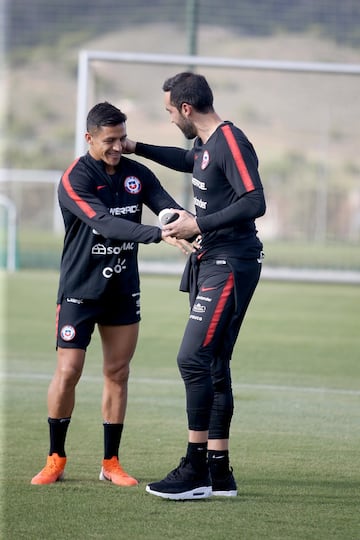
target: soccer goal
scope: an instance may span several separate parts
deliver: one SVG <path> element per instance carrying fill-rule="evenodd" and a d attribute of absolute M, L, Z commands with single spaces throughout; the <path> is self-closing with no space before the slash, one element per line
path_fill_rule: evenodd
<path fill-rule="evenodd" d="M 216 109 L 224 119 L 232 121 L 244 130 L 259 153 L 261 174 L 264 180 L 267 198 L 267 213 L 259 222 L 260 235 L 269 247 L 263 270 L 274 267 L 278 276 L 280 265 L 304 269 L 309 266 L 324 269 L 351 270 L 360 268 L 353 256 L 354 247 L 360 239 L 360 196 L 357 172 L 360 168 L 360 158 L 354 143 L 359 136 L 360 112 L 357 95 L 360 71 L 360 64 L 267 60 L 164 54 L 155 54 L 92 50 L 81 50 L 78 59 L 78 75 L 75 156 L 82 155 L 86 151 L 85 134 L 87 110 L 97 102 L 103 100 L 111 101 L 127 113 L 129 136 L 145 142 L 181 146 L 186 142 L 166 117 L 162 101 L 161 86 L 166 77 L 182 70 L 200 70 L 208 79 L 214 91 Z M 174 197 L 188 208 L 186 190 L 192 182 L 181 182 L 181 175 L 151 163 L 151 167 Z M 319 255 L 323 249 L 325 258 Z"/>
<path fill-rule="evenodd" d="M 88 108 L 89 98 L 89 89 L 91 85 L 91 64 L 96 61 L 129 64 L 184 66 L 188 68 L 202 67 L 229 68 L 236 70 L 248 70 L 275 71 L 328 74 L 360 75 L 360 64 L 324 63 L 265 60 L 258 60 L 217 57 L 209 57 L 186 55 L 174 55 L 125 52 L 116 52 L 96 50 L 80 50 L 78 60 L 78 80 L 76 125 L 75 156 L 81 155 L 85 150 L 85 144 L 83 136 Z"/>

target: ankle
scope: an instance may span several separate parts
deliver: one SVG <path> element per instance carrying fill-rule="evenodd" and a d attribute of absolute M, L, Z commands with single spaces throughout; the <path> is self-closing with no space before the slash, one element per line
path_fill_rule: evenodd
<path fill-rule="evenodd" d="M 207 443 L 193 443 L 189 442 L 188 444 L 186 458 L 188 462 L 190 462 L 194 469 L 199 470 L 203 470 L 207 468 Z"/>

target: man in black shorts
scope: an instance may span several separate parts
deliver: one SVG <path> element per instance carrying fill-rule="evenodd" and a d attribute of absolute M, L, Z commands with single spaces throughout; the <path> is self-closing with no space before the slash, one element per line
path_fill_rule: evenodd
<path fill-rule="evenodd" d="M 140 316 L 140 294 L 137 255 L 139 243 L 157 243 L 164 240 L 171 244 L 179 243 L 166 236 L 159 227 L 141 224 L 142 209 L 145 204 L 156 214 L 168 207 L 180 208 L 148 168 L 122 155 L 126 140 L 126 114 L 105 101 L 94 106 L 88 114 L 86 138 L 89 148 L 88 153 L 74 161 L 62 176 L 57 192 L 65 226 L 65 234 L 57 301 L 57 367 L 48 390 L 48 415 L 50 447 L 46 465 L 32 480 L 32 484 L 51 484 L 62 478 L 66 462 L 65 440 L 75 402 L 75 388 L 82 374 L 86 352 L 94 328 L 97 323 L 102 344 L 104 380 L 102 406 L 104 433 L 104 455 L 100 475 L 100 480 L 108 480 L 120 486 L 138 485 L 138 481 L 124 471 L 119 461 L 118 456 L 126 409 L 129 365 L 137 344 Z"/>
<path fill-rule="evenodd" d="M 201 248 L 190 257 L 180 289 L 190 291 L 190 315 L 178 355 L 178 366 L 185 384 L 189 435 L 186 457 L 162 481 L 151 483 L 145 489 L 151 494 L 170 499 L 198 499 L 212 495 L 237 496 L 237 487 L 229 462 L 229 435 L 233 409 L 230 363 L 232 352 L 245 314 L 260 277 L 262 254 L 262 244 L 256 234 L 255 219 L 265 214 L 265 202 L 262 185 L 258 171 L 258 161 L 254 148 L 242 131 L 230 122 L 222 121 L 213 108 L 213 95 L 205 77 L 191 73 L 181 73 L 164 82 L 165 107 L 173 121 L 189 140 L 196 138 L 192 150 L 150 145 L 128 140 L 124 150 L 153 160 L 175 170 L 192 173 L 192 180 L 196 217 L 179 210 L 179 218 L 165 227 L 164 232 L 179 239 L 190 238 L 199 234 L 202 239 Z"/>

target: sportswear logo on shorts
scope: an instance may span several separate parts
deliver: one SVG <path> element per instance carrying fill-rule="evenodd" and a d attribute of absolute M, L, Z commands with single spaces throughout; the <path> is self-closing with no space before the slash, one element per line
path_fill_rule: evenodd
<path fill-rule="evenodd" d="M 142 187 L 140 181 L 137 177 L 133 176 L 130 176 L 125 179 L 124 184 L 125 189 L 128 193 L 132 194 L 136 194 L 140 192 Z"/>
<path fill-rule="evenodd" d="M 62 327 L 60 331 L 60 335 L 64 342 L 65 341 L 69 341 L 73 340 L 76 334 L 75 328 L 71 325 L 66 325 Z"/>
<path fill-rule="evenodd" d="M 67 297 L 66 300 L 66 302 L 71 303 L 80 304 L 78 305 L 83 304 L 83 300 L 81 299 L 71 297 Z"/>

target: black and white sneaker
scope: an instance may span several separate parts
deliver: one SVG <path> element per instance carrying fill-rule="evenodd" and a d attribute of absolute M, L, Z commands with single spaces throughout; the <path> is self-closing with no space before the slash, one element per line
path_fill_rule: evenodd
<path fill-rule="evenodd" d="M 237 496 L 237 487 L 235 479 L 233 475 L 233 470 L 231 467 L 226 474 L 218 475 L 211 471 L 212 485 L 212 495 L 217 496 L 222 496 L 233 497 Z"/>
<path fill-rule="evenodd" d="M 194 470 L 191 464 L 186 458 L 182 458 L 178 467 L 173 470 L 162 480 L 158 482 L 151 483 L 146 486 L 146 491 L 151 494 L 164 498 L 174 500 L 192 500 L 206 498 L 212 495 L 211 479 L 208 468 L 201 474 Z"/>

